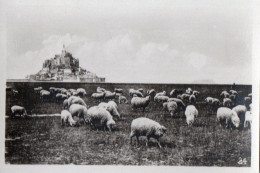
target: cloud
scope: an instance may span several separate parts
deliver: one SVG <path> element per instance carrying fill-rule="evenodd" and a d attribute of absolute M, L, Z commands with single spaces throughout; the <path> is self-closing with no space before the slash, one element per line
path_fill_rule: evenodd
<path fill-rule="evenodd" d="M 25 52 L 25 53 L 14 59 L 10 57 L 7 61 L 8 71 L 8 78 L 23 78 L 27 75 L 36 73 L 40 70 L 45 59 L 53 58 L 55 54 L 60 54 L 62 49 L 63 44 L 65 44 L 67 51 L 71 52 L 75 58 L 79 58 L 80 64 L 83 68 L 95 73 L 99 76 L 106 77 L 107 82 L 134 82 L 167 83 L 190 83 L 196 80 L 212 79 L 219 83 L 229 83 L 242 81 L 244 84 L 249 82 L 252 80 L 246 79 L 240 80 L 240 75 L 247 76 L 245 75 L 250 67 L 246 67 L 242 70 L 237 70 L 235 65 L 231 68 L 237 73 L 230 73 L 230 67 L 222 65 L 220 68 L 216 64 L 212 64 L 208 61 L 209 57 L 202 53 L 191 51 L 193 52 L 184 52 L 174 49 L 170 44 L 162 42 L 143 41 L 140 35 L 129 32 L 111 36 L 110 38 L 98 40 L 99 39 L 93 40 L 83 36 L 67 34 L 63 35 L 51 35 L 42 41 L 42 47 L 38 50 Z"/>

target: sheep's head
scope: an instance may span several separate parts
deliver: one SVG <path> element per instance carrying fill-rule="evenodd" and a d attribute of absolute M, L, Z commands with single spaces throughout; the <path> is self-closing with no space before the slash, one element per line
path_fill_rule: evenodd
<path fill-rule="evenodd" d="M 120 114 L 119 113 L 114 105 L 108 105 L 107 107 L 107 111 L 108 111 L 114 116 L 118 118 L 120 118 Z"/>
<path fill-rule="evenodd" d="M 155 131 L 155 135 L 159 137 L 163 136 L 163 134 L 165 134 L 167 130 L 164 126 L 159 126 L 161 127 L 157 127 Z"/>
<path fill-rule="evenodd" d="M 233 125 L 237 128 L 238 128 L 240 124 L 240 120 L 236 112 L 234 111 L 232 111 L 232 113 L 231 120 Z"/>
<path fill-rule="evenodd" d="M 106 126 L 107 124 L 107 127 L 110 131 L 113 130 L 116 124 L 114 120 L 113 119 L 109 119 L 111 120 L 107 121 Z"/>

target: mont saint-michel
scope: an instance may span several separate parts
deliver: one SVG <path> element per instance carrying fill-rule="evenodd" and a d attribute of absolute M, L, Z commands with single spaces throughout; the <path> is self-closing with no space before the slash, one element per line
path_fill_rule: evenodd
<path fill-rule="evenodd" d="M 105 78 L 101 77 L 98 77 L 96 74 L 89 71 L 85 69 L 79 65 L 79 59 L 73 57 L 72 54 L 65 49 L 65 45 L 63 45 L 63 50 L 62 48 L 61 54 L 56 54 L 53 58 L 49 59 L 46 59 L 43 64 L 42 68 L 38 73 L 29 75 L 26 78 L 30 81 L 55 81 L 74 82 L 105 82 Z"/>

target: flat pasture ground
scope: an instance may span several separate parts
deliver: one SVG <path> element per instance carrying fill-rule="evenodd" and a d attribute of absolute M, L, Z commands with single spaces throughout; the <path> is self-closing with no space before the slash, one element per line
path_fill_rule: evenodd
<path fill-rule="evenodd" d="M 162 113 L 160 109 L 153 109 L 151 105 L 144 114 L 141 110 L 133 111 L 129 109 L 130 105 L 119 105 L 120 112 L 123 116 L 121 120 L 117 121 L 117 127 L 115 131 L 111 132 L 99 130 L 92 130 L 88 125 L 82 125 L 79 127 L 62 127 L 60 121 L 60 117 L 34 117 L 30 119 L 6 119 L 6 139 L 15 139 L 13 140 L 6 140 L 6 155 L 6 163 L 17 164 L 66 164 L 109 165 L 113 164 L 122 165 L 166 165 L 199 166 L 250 166 L 251 152 L 251 135 L 250 130 L 232 130 L 221 127 L 216 123 L 216 119 L 214 114 L 209 116 L 205 111 L 200 111 L 199 116 L 192 127 L 187 126 L 184 118 L 170 118 L 167 113 Z M 136 141 L 133 137 L 133 144 L 131 147 L 129 138 L 130 130 L 130 124 L 133 119 L 145 115 L 154 120 L 167 127 L 167 134 L 161 138 L 162 148 L 160 149 L 152 138 L 149 148 L 145 146 L 145 138 L 141 136 L 140 145 L 136 147 Z M 247 160 L 247 163 L 240 165 L 238 163 L 240 157 Z"/>
<path fill-rule="evenodd" d="M 220 126 L 216 121 L 216 112 L 208 113 L 203 101 L 207 96 L 218 97 L 222 90 L 229 90 L 231 86 L 209 85 L 168 85 L 158 84 L 154 85 L 136 84 L 88 84 L 66 83 L 18 83 L 7 83 L 7 85 L 19 91 L 19 95 L 14 96 L 8 91 L 6 95 L 6 115 L 10 115 L 10 109 L 12 105 L 19 105 L 25 107 L 29 115 L 56 114 L 61 112 L 62 108 L 62 103 L 56 103 L 54 99 L 49 102 L 41 102 L 38 95 L 34 93 L 33 88 L 40 86 L 46 89 L 52 86 L 56 87 L 73 88 L 85 88 L 88 94 L 84 100 L 89 108 L 100 103 L 90 97 L 91 93 L 95 92 L 97 85 L 111 91 L 115 88 L 123 88 L 125 97 L 126 95 L 129 102 L 128 89 L 133 88 L 144 88 L 145 90 L 153 88 L 157 91 L 161 91 L 166 90 L 168 94 L 173 88 L 185 90 L 190 87 L 201 92 L 198 101 L 197 108 L 199 112 L 199 116 L 191 127 L 187 126 L 185 118 L 179 117 L 174 118 L 170 117 L 168 113 L 162 111 L 162 104 L 151 101 L 144 114 L 141 110 L 132 110 L 130 104 L 119 104 L 119 111 L 122 118 L 116 122 L 116 129 L 111 132 L 100 130 L 91 130 L 90 126 L 85 124 L 78 127 L 61 126 L 60 116 L 33 117 L 29 119 L 24 119 L 18 118 L 14 119 L 6 118 L 5 145 L 5 162 L 8 164 L 72 164 L 95 165 L 158 165 L 181 166 L 251 166 L 251 133 L 250 129 L 237 130 L 226 129 Z M 136 139 L 133 137 L 133 145 L 130 145 L 130 126 L 133 119 L 145 116 L 158 122 L 167 128 L 166 134 L 160 139 L 162 148 L 158 147 L 154 139 L 151 139 L 148 147 L 145 146 L 145 137 L 140 137 L 140 145 L 136 146 Z M 251 92 L 251 86 L 238 86 L 239 90 L 243 90 L 247 94 Z M 185 112 L 182 112 L 178 115 L 183 116 Z M 241 164 L 241 159 L 244 160 Z"/>

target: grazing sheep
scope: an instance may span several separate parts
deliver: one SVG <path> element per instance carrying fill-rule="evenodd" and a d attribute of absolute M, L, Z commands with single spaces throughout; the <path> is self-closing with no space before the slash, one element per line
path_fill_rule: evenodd
<path fill-rule="evenodd" d="M 246 106 L 242 105 L 237 105 L 237 106 L 232 109 L 232 110 L 236 112 L 240 120 L 242 126 L 244 124 L 245 118 L 245 114 L 247 110 Z"/>
<path fill-rule="evenodd" d="M 182 101 L 187 101 L 188 103 L 190 95 L 185 93 L 181 95 L 178 95 L 177 98 L 184 100 Z"/>
<path fill-rule="evenodd" d="M 166 91 L 162 91 L 164 92 L 160 92 L 155 95 L 155 97 L 162 96 L 166 96 Z"/>
<path fill-rule="evenodd" d="M 124 103 L 126 103 L 127 105 L 128 102 L 125 96 L 119 96 L 118 100 L 119 104 Z"/>
<path fill-rule="evenodd" d="M 130 143 L 132 146 L 132 138 L 135 136 L 137 140 L 137 144 L 139 144 L 139 136 L 146 136 L 147 140 L 146 141 L 146 146 L 148 146 L 149 141 L 151 137 L 156 139 L 157 141 L 158 146 L 161 148 L 160 142 L 159 139 L 166 133 L 167 129 L 163 126 L 159 124 L 159 123 L 148 118 L 141 117 L 141 118 L 134 119 L 131 124 Z"/>
<path fill-rule="evenodd" d="M 86 107 L 82 105 L 78 104 L 72 104 L 69 108 L 69 112 L 71 113 L 72 117 L 76 116 L 84 120 L 85 123 L 87 123 L 86 119 L 87 115 L 87 111 L 88 112 Z"/>
<path fill-rule="evenodd" d="M 63 102 L 63 108 L 65 109 L 69 108 L 68 101 L 68 99 L 65 99 Z"/>
<path fill-rule="evenodd" d="M 194 90 L 192 94 L 196 96 L 196 97 L 201 93 L 199 91 L 195 90 Z"/>
<path fill-rule="evenodd" d="M 69 92 L 72 93 L 78 90 L 74 89 L 68 89 Z"/>
<path fill-rule="evenodd" d="M 181 95 L 182 94 L 182 90 L 174 89 L 170 92 L 170 96 L 173 97 L 177 97 L 177 95 Z"/>
<path fill-rule="evenodd" d="M 106 129 L 106 128 L 110 131 L 114 129 L 115 124 L 116 124 L 111 115 L 105 108 L 97 106 L 93 106 L 95 107 L 91 107 L 88 111 L 87 117 L 87 121 L 90 123 L 92 130 L 94 127 L 95 129 L 97 125 L 99 125 L 104 128 L 105 131 Z"/>
<path fill-rule="evenodd" d="M 171 102 L 167 102 L 167 109 L 170 114 L 171 117 L 173 117 L 176 112 L 178 108 L 178 106 L 176 102 L 172 101 Z"/>
<path fill-rule="evenodd" d="M 72 100 L 76 98 L 80 98 L 77 96 L 70 96 L 68 99 L 68 106 L 72 105 Z"/>
<path fill-rule="evenodd" d="M 192 90 L 193 89 L 189 88 L 186 90 L 186 94 L 192 95 L 190 94 L 192 94 Z"/>
<path fill-rule="evenodd" d="M 105 96 L 105 93 L 103 92 L 99 92 L 101 93 L 94 93 L 91 95 L 91 99 L 92 98 L 99 100 L 104 100 Z"/>
<path fill-rule="evenodd" d="M 51 93 L 48 91 L 44 91 L 40 93 L 40 98 L 43 100 L 41 101 L 46 101 L 50 100 L 51 96 Z"/>
<path fill-rule="evenodd" d="M 76 123 L 76 121 L 74 121 L 70 112 L 66 110 L 62 110 L 61 115 L 61 125 L 63 126 L 67 124 L 67 123 L 71 126 L 75 125 Z"/>
<path fill-rule="evenodd" d="M 62 94 L 67 94 L 68 90 L 64 88 L 62 88 L 60 92 Z"/>
<path fill-rule="evenodd" d="M 112 102 L 104 103 L 106 102 L 102 102 L 97 106 L 105 108 L 108 112 L 110 112 L 111 115 L 116 118 L 120 118 L 120 115 L 118 111 L 118 108 L 115 102 L 114 103 Z"/>
<path fill-rule="evenodd" d="M 15 96 L 19 94 L 19 92 L 17 90 L 13 89 L 12 92 L 13 96 Z"/>
<path fill-rule="evenodd" d="M 252 115 L 251 111 L 246 111 L 245 115 L 244 128 L 248 127 L 251 128 L 252 120 Z"/>
<path fill-rule="evenodd" d="M 198 111 L 195 106 L 191 105 L 188 105 L 186 108 L 185 113 L 186 119 L 186 123 L 187 121 L 188 126 L 193 124 L 194 123 L 194 119 L 197 118 L 198 114 Z"/>
<path fill-rule="evenodd" d="M 212 104 L 213 100 L 213 98 L 211 97 L 207 97 L 205 100 L 206 104 Z"/>
<path fill-rule="evenodd" d="M 231 107 L 232 104 L 232 100 L 229 98 L 224 98 L 223 101 L 223 106 L 226 107 Z"/>
<path fill-rule="evenodd" d="M 131 105 L 133 109 L 142 108 L 143 108 L 143 112 L 144 112 L 146 107 L 149 105 L 150 101 L 150 96 L 146 96 L 145 98 L 137 97 L 133 97 L 131 100 Z"/>
<path fill-rule="evenodd" d="M 114 101 L 109 101 L 108 104 L 115 106 L 116 109 L 118 109 L 118 106 L 116 102 Z"/>
<path fill-rule="evenodd" d="M 83 97 L 87 96 L 86 95 L 86 93 L 85 89 L 81 88 L 79 88 L 77 89 L 78 95 L 78 96 Z"/>
<path fill-rule="evenodd" d="M 156 95 L 156 91 L 153 89 L 149 90 L 147 90 L 147 94 L 151 96 L 155 96 Z"/>
<path fill-rule="evenodd" d="M 130 97 L 133 97 L 134 93 L 135 94 L 139 97 L 143 97 L 143 95 L 140 91 L 132 89 L 130 89 L 129 92 Z"/>
<path fill-rule="evenodd" d="M 71 102 L 67 102 L 69 103 L 68 106 L 72 105 L 73 104 L 79 104 L 84 106 L 87 107 L 87 106 L 83 99 L 79 97 L 77 97 L 73 99 L 72 98 Z"/>
<path fill-rule="evenodd" d="M 217 120 L 222 126 L 225 121 L 226 125 L 226 128 L 231 127 L 232 123 L 237 129 L 239 127 L 240 121 L 239 117 L 238 117 L 237 113 L 229 108 L 225 107 L 220 107 L 219 109 L 218 107 L 217 114 Z"/>
<path fill-rule="evenodd" d="M 196 102 L 196 97 L 193 93 L 191 96 L 190 94 L 189 101 L 191 104 L 195 104 Z"/>
<path fill-rule="evenodd" d="M 222 98 L 229 98 L 230 94 L 226 91 L 222 91 L 220 95 Z"/>
<path fill-rule="evenodd" d="M 232 101 L 235 105 L 236 98 L 236 95 L 231 94 L 229 97 Z"/>
<path fill-rule="evenodd" d="M 40 91 L 44 88 L 40 87 L 36 87 L 38 88 L 34 88 L 34 92 L 36 93 L 40 93 Z"/>
<path fill-rule="evenodd" d="M 104 88 L 98 87 L 97 88 L 97 93 L 101 93 L 106 91 Z"/>
<path fill-rule="evenodd" d="M 138 90 L 139 92 L 143 93 L 144 89 L 143 88 L 139 88 Z"/>
<path fill-rule="evenodd" d="M 105 97 L 103 98 L 111 100 L 109 99 L 115 99 L 116 93 L 117 92 L 113 92 L 113 93 L 109 91 L 106 91 L 105 93 Z"/>
<path fill-rule="evenodd" d="M 230 90 L 230 93 L 233 95 L 237 95 L 238 93 L 238 92 L 234 90 Z"/>
<path fill-rule="evenodd" d="M 169 98 L 168 96 L 156 96 L 158 97 L 154 97 L 154 101 L 159 102 L 157 103 L 162 102 L 167 102 Z"/>
<path fill-rule="evenodd" d="M 114 91 L 114 92 L 119 93 L 123 93 L 123 89 L 119 88 L 115 88 Z"/>
<path fill-rule="evenodd" d="M 178 112 L 180 112 L 182 108 L 182 111 L 184 111 L 186 106 L 182 100 L 177 98 L 169 98 L 168 101 L 169 102 L 173 101 L 177 103 L 178 108 Z"/>
<path fill-rule="evenodd" d="M 79 95 L 78 91 L 74 91 L 70 94 L 73 96 L 79 96 Z"/>
<path fill-rule="evenodd" d="M 11 117 L 14 118 L 15 116 L 16 115 L 20 115 L 18 116 L 25 118 L 23 117 L 27 116 L 27 113 L 25 108 L 20 106 L 15 105 L 11 107 Z"/>

